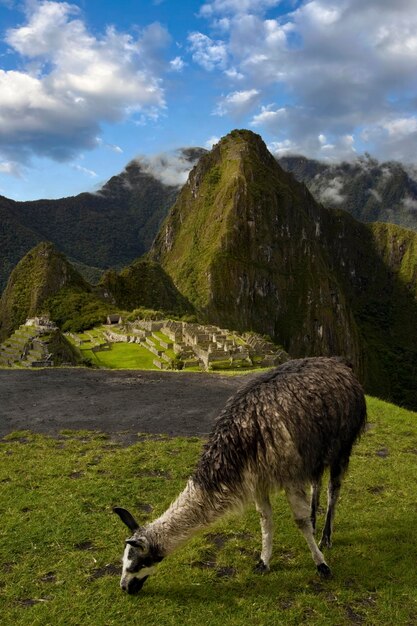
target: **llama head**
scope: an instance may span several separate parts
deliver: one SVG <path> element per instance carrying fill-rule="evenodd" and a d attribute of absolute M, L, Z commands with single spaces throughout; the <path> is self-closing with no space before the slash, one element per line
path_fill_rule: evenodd
<path fill-rule="evenodd" d="M 129 511 L 116 506 L 113 510 L 125 524 L 133 534 L 125 542 L 125 548 L 123 556 L 123 567 L 120 585 L 122 590 L 130 594 L 134 594 L 139 592 L 147 578 L 155 572 L 157 564 L 163 559 L 156 547 L 151 544 L 146 535 L 146 529 L 140 526 Z"/>

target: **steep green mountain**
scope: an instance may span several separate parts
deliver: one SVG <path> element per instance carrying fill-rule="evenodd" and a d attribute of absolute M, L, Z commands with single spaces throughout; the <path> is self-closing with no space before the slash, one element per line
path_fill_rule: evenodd
<path fill-rule="evenodd" d="M 293 174 L 298 181 L 305 183 L 315 198 L 327 207 L 340 208 L 350 213 L 357 219 L 364 222 L 385 221 L 417 230 L 417 170 L 403 165 L 397 162 L 387 162 L 381 163 L 367 155 L 349 163 L 345 162 L 334 165 L 321 162 L 301 156 L 288 156 L 277 159 L 283 169 Z"/>
<path fill-rule="evenodd" d="M 354 363 L 369 392 L 417 408 L 417 316 L 417 234 L 393 225 L 359 223 L 344 211 L 331 211 L 316 202 L 304 184 L 298 182 L 278 165 L 259 136 L 249 131 L 233 131 L 200 159 L 162 226 L 149 255 L 152 259 L 160 262 L 179 290 L 196 308 L 201 317 L 224 327 L 267 333 L 293 356 L 321 354 L 343 354 Z"/>
<path fill-rule="evenodd" d="M 16 202 L 0 196 L 0 217 L 2 225 L 0 236 L 0 292 L 4 287 L 11 270 L 27 251 L 40 241 L 52 241 L 60 251 L 77 263 L 77 267 L 87 279 L 97 280 L 100 271 L 112 267 L 123 267 L 149 249 L 161 223 L 178 194 L 180 184 L 175 182 L 175 176 L 162 178 L 170 183 L 163 182 L 156 176 L 167 171 L 170 163 L 162 161 L 154 168 L 141 161 L 131 161 L 121 174 L 113 177 L 96 193 L 82 193 L 77 196 L 53 200 L 41 200 L 26 202 Z M 179 158 L 185 169 L 197 160 L 205 150 L 190 148 L 179 151 Z"/>
<path fill-rule="evenodd" d="M 12 272 L 0 300 L 0 342 L 6 338 L 30 317 L 47 314 L 62 330 L 78 332 L 104 322 L 108 314 L 117 311 L 131 311 L 137 308 L 155 309 L 165 313 L 178 316 L 193 313 L 193 308 L 186 298 L 180 294 L 169 277 L 160 265 L 152 261 L 140 259 L 118 273 L 112 269 L 106 272 L 97 286 L 93 287 L 81 276 L 52 243 L 42 242 L 27 253 Z"/>
<path fill-rule="evenodd" d="M 112 270 L 107 271 L 100 282 L 98 288 L 103 298 L 111 302 L 121 309 L 129 311 L 141 307 L 163 311 L 168 314 L 182 315 L 193 312 L 193 307 L 175 286 L 172 280 L 158 263 L 144 259 L 139 259 L 119 272 Z"/>
<path fill-rule="evenodd" d="M 52 243 L 42 242 L 24 256 L 12 272 L 6 287 L 0 299 L 0 340 L 7 337 L 30 317 L 43 314 L 49 314 L 51 318 L 62 326 L 65 330 L 73 325 L 77 326 L 74 330 L 78 330 L 77 324 L 81 319 L 91 317 L 92 321 L 103 321 L 108 310 L 113 308 L 105 304 L 95 296 L 91 287 L 56 248 Z"/>

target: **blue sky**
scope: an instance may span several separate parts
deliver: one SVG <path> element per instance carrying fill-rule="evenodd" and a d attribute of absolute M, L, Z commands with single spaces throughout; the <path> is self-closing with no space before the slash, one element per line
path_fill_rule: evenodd
<path fill-rule="evenodd" d="M 38 0 L 0 0 L 0 194 L 16 199 L 65 196 L 97 188 L 136 156 L 148 156 L 150 164 L 156 161 L 152 155 L 189 145 L 207 146 L 234 128 L 249 128 L 261 134 L 274 154 L 300 153 L 328 161 L 352 159 L 366 151 L 382 160 L 395 159 L 414 164 L 417 159 L 417 1 L 413 0 L 193 0 L 76 0 L 67 2 Z"/>

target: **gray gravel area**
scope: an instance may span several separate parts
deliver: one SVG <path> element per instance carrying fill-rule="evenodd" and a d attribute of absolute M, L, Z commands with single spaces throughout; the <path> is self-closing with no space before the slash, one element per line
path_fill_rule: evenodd
<path fill-rule="evenodd" d="M 208 434 L 216 416 L 227 400 L 249 376 L 230 377 L 200 373 L 98 370 L 56 368 L 36 370 L 0 370 L 0 437 L 19 430 L 56 435 L 63 429 L 81 429 L 94 430 L 121 436 L 127 444 L 136 441 L 138 433 L 160 433 L 176 436 L 194 436 Z"/>

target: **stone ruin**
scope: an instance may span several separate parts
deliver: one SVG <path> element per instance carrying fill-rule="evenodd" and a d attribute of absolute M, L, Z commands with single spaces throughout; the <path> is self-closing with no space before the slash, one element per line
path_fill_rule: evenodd
<path fill-rule="evenodd" d="M 50 367 L 54 365 L 53 356 L 49 350 L 48 343 L 44 340 L 46 335 L 53 331 L 57 330 L 57 326 L 50 320 L 48 316 L 37 316 L 39 317 L 30 318 L 23 324 L 7 339 L 0 346 L 0 365 L 11 367 L 17 366 L 36 367 Z"/>
<path fill-rule="evenodd" d="M 173 350 L 178 362 L 182 362 L 185 367 L 199 366 L 203 369 L 209 370 L 217 363 L 222 363 L 224 367 L 233 367 L 236 363 L 251 366 L 255 364 L 262 366 L 271 366 L 280 364 L 288 359 L 287 353 L 259 335 L 250 332 L 242 336 L 234 332 L 211 325 L 203 325 L 171 320 L 138 320 L 134 322 L 121 324 L 118 329 L 108 327 L 104 335 L 109 343 L 122 341 L 139 343 L 155 355 L 154 364 L 161 369 L 166 369 L 172 366 L 172 359 L 164 350 Z M 166 337 L 167 342 L 155 333 L 159 332 Z"/>

